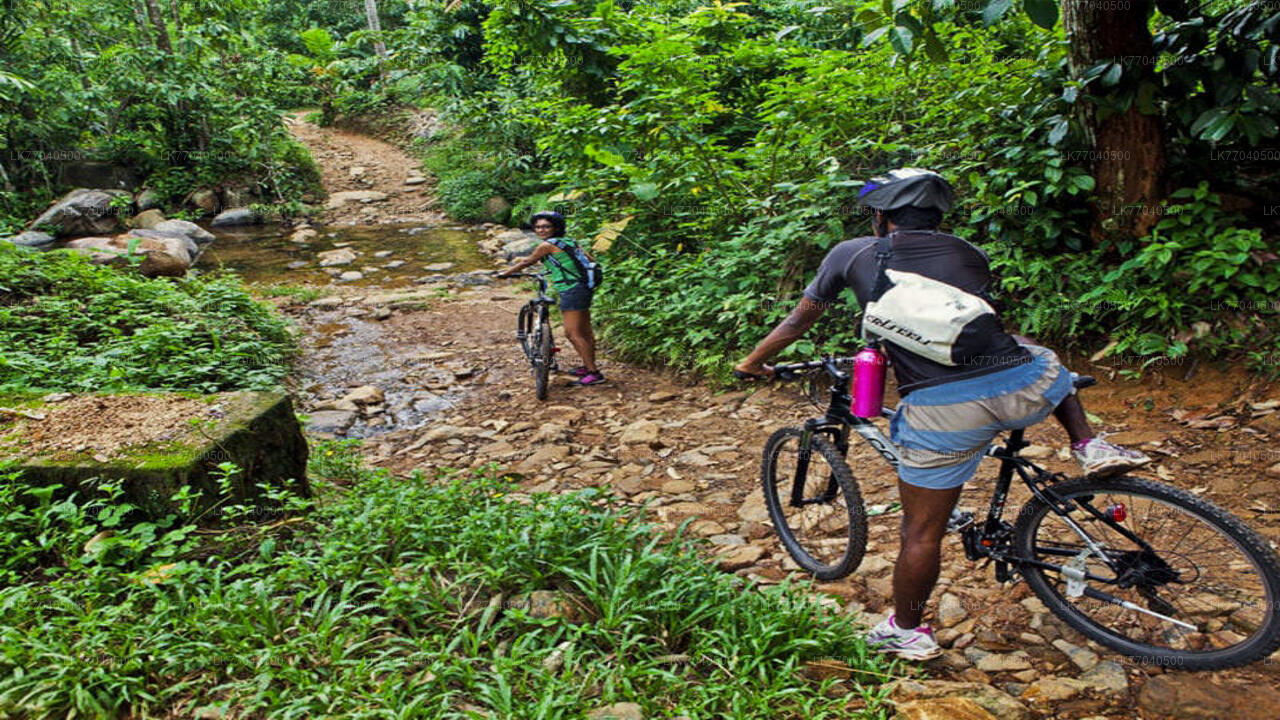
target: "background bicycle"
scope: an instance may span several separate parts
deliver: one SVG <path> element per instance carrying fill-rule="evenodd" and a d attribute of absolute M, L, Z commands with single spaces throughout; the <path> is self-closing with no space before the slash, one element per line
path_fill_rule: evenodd
<path fill-rule="evenodd" d="M 554 355 L 559 351 L 554 343 L 549 308 L 555 302 L 547 294 L 548 285 L 545 275 L 541 273 L 525 273 L 513 276 L 537 279 L 538 286 L 537 294 L 522 307 L 518 315 L 517 338 L 526 356 L 530 363 L 535 383 L 536 396 L 540 400 L 546 399 L 548 392 L 549 378 L 551 371 L 559 371 Z"/>

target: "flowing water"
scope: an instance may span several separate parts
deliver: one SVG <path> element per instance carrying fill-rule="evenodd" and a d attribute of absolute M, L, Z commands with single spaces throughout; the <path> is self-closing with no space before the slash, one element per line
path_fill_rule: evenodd
<path fill-rule="evenodd" d="M 205 271 L 221 268 L 233 270 L 251 284 L 323 285 L 336 284 L 392 288 L 407 287 L 423 277 L 492 268 L 492 262 L 478 249 L 477 241 L 483 237 L 483 231 L 457 227 L 436 227 L 417 224 L 317 227 L 318 237 L 307 243 L 290 242 L 288 231 L 278 226 L 250 226 L 213 230 L 218 237 L 198 260 L 196 267 Z M 347 247 L 359 255 L 353 264 L 331 268 L 321 268 L 318 253 Z M 341 283 L 329 275 L 356 269 L 364 275 L 363 279 Z"/>
<path fill-rule="evenodd" d="M 362 287 L 384 289 L 411 289 L 425 282 L 447 282 L 461 273 L 493 269 L 492 261 L 477 248 L 483 231 L 409 224 L 368 226 L 316 226 L 317 236 L 307 243 L 291 242 L 290 231 L 274 226 L 251 226 L 232 230 L 214 229 L 218 239 L 208 247 L 195 266 L 202 270 L 232 270 L 248 282 L 259 286 Z M 407 338 L 396 333 L 393 324 L 372 318 L 372 307 L 355 304 L 330 309 L 309 307 L 294 314 L 302 331 L 300 356 L 293 373 L 300 386 L 301 411 L 308 412 L 325 401 L 340 398 L 354 387 L 377 385 L 386 395 L 381 413 L 355 413 L 353 423 L 337 434 L 349 437 L 363 437 L 425 425 L 438 413 L 452 406 L 464 389 L 456 379 L 470 370 L 456 366 L 426 338 Z M 329 268 L 320 267 L 320 252 L 346 247 L 358 255 L 352 264 Z M 332 276 L 352 269 L 363 273 L 363 279 L 343 282 Z"/>

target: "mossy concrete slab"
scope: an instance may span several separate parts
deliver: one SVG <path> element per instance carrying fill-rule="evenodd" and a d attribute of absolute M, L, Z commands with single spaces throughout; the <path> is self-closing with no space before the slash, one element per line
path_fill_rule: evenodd
<path fill-rule="evenodd" d="M 170 399 L 192 405 L 192 400 L 209 405 L 208 412 L 172 423 L 176 426 L 161 433 L 140 433 L 108 454 L 94 451 L 89 442 L 42 443 L 33 440 L 42 435 L 40 424 L 58 418 L 60 403 L 67 403 L 66 395 L 35 396 L 9 395 L 0 397 L 0 461 L 23 472 L 23 482 L 38 486 L 60 484 L 66 492 L 92 493 L 100 480 L 123 479 L 126 497 L 152 517 L 160 517 L 172 511 L 171 497 L 183 486 L 200 490 L 200 504 L 204 509 L 218 502 L 254 505 L 268 518 L 272 509 L 257 484 L 285 487 L 302 496 L 311 495 L 306 476 L 307 446 L 288 394 L 269 392 L 236 392 L 201 396 L 157 393 L 91 396 L 106 418 L 113 404 Z M 222 463 L 231 463 L 240 469 L 229 477 L 229 499 L 218 488 Z M 95 430 L 91 412 L 84 418 L 86 440 L 91 441 Z"/>

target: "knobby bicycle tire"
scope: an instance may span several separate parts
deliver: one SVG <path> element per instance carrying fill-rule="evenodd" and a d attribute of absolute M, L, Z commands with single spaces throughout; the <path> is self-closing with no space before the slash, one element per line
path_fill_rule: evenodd
<path fill-rule="evenodd" d="M 1077 480 L 1052 487 L 1053 493 L 1076 508 L 1081 500 L 1105 512 L 1126 500 L 1125 521 L 1118 523 L 1148 545 L 1145 549 L 1104 520 L 1084 512 L 1074 512 L 1071 517 L 1097 541 L 1105 543 L 1105 551 L 1136 581 L 1128 588 L 1102 582 L 1087 583 L 1092 588 L 1194 626 L 1194 631 L 1087 594 L 1071 598 L 1061 574 L 1027 565 L 1021 570 L 1029 586 L 1052 612 L 1086 636 L 1139 662 L 1187 670 L 1213 670 L 1243 665 L 1265 658 L 1280 646 L 1280 561 L 1264 539 L 1223 509 L 1188 492 L 1156 482 L 1129 477 Z M 1015 526 L 1015 542 L 1020 556 L 1061 564 L 1084 551 L 1085 543 L 1043 502 L 1035 498 L 1026 505 Z M 1114 578 L 1118 575 L 1095 557 L 1080 561 L 1091 575 Z"/>
<path fill-rule="evenodd" d="M 542 400 L 547 399 L 550 368 L 552 360 L 552 351 L 553 343 L 550 324 L 546 321 L 539 323 L 537 343 L 537 357 L 534 361 L 533 367 L 537 399 Z"/>
<path fill-rule="evenodd" d="M 524 304 L 521 309 L 518 318 L 518 325 L 517 332 L 520 343 L 526 358 L 531 359 L 533 344 L 533 339 L 531 335 L 533 331 L 534 309 L 534 304 L 532 302 Z"/>
<path fill-rule="evenodd" d="M 865 553 L 867 540 L 866 514 L 858 486 L 844 458 L 829 442 L 815 434 L 810 436 L 810 445 L 813 456 L 821 458 L 824 463 L 810 462 L 805 478 L 805 489 L 811 478 L 817 481 L 813 488 L 827 486 L 833 478 L 838 488 L 837 496 L 827 502 L 810 505 L 813 510 L 801 510 L 789 504 L 796 477 L 790 467 L 785 470 L 791 477 L 779 478 L 779 462 L 793 439 L 797 456 L 804 432 L 798 428 L 784 428 L 777 431 L 769 438 L 764 450 L 762 468 L 762 484 L 767 508 L 775 529 L 784 546 L 796 563 L 820 580 L 834 580 L 848 575 L 858 567 Z M 815 557 L 815 551 L 820 548 L 834 549 L 843 543 L 843 551 L 835 562 L 824 562 L 826 555 Z M 789 519 L 787 510 L 797 511 Z"/>

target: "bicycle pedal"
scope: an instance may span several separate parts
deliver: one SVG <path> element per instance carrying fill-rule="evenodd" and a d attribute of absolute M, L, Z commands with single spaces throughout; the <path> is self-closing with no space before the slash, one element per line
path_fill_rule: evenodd
<path fill-rule="evenodd" d="M 947 522 L 947 532 L 962 532 L 974 523 L 974 514 L 969 511 L 963 511 L 953 510 Z"/>

